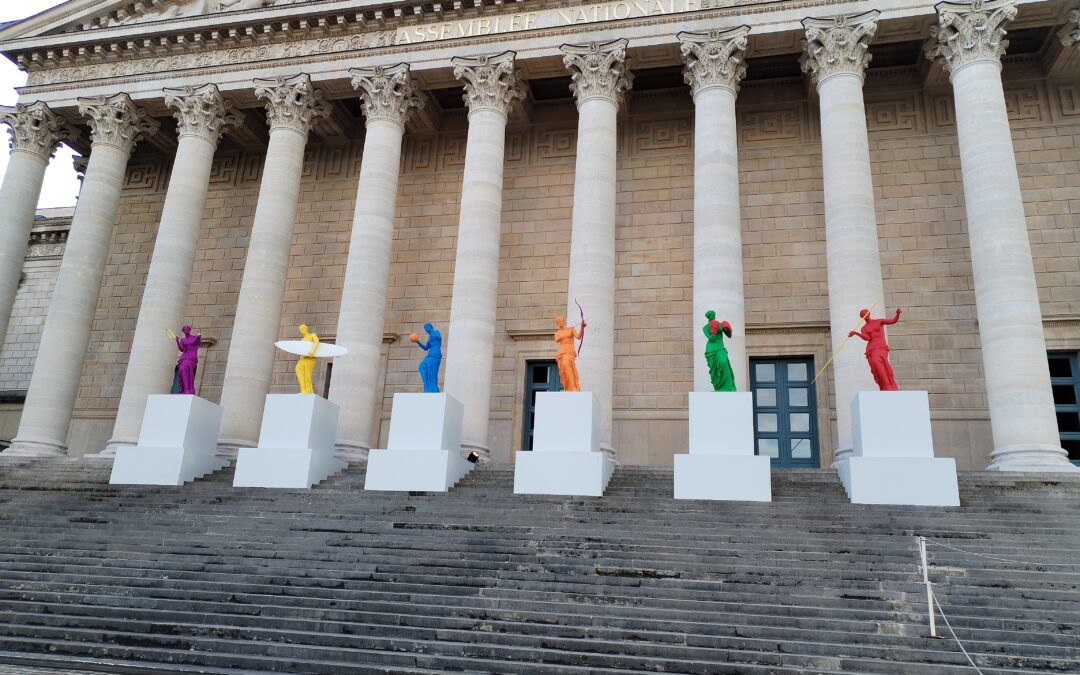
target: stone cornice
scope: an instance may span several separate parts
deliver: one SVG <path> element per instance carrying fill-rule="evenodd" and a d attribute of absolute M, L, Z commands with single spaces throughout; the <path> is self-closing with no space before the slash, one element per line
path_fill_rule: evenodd
<path fill-rule="evenodd" d="M 384 120 L 403 127 L 411 111 L 422 108 L 427 101 L 418 95 L 419 85 L 410 75 L 409 64 L 402 63 L 388 67 L 378 66 L 350 69 L 353 87 L 360 92 L 362 107 L 367 125 L 376 120 Z"/>
<path fill-rule="evenodd" d="M 157 132 L 161 124 L 150 118 L 145 109 L 136 106 L 127 94 L 120 94 L 110 97 L 103 96 L 79 99 L 79 113 L 87 119 L 92 131 L 92 145 L 112 145 L 130 154 L 138 142 Z"/>
<path fill-rule="evenodd" d="M 871 59 L 868 48 L 877 28 L 877 19 L 880 13 L 876 9 L 856 15 L 841 15 L 827 19 L 806 18 L 802 21 L 805 31 L 805 52 L 800 61 L 803 71 L 809 73 L 817 86 L 829 78 L 838 75 L 853 75 L 864 79 L 866 68 Z"/>
<path fill-rule="evenodd" d="M 952 74 L 964 66 L 976 62 L 993 62 L 999 66 L 1008 44 L 1004 37 L 1006 33 L 1005 27 L 1017 14 L 1016 0 L 975 0 L 971 3 L 941 2 L 936 5 L 939 22 L 931 28 L 931 37 L 926 46 L 925 51 L 928 58 L 941 60 L 943 67 Z"/>
<path fill-rule="evenodd" d="M 165 104 L 175 110 L 174 115 L 178 122 L 178 137 L 194 136 L 206 139 L 216 145 L 227 128 L 240 125 L 243 121 L 243 117 L 231 109 L 233 104 L 222 96 L 216 85 L 209 84 L 199 88 L 188 87 L 180 89 L 164 89 Z"/>
<path fill-rule="evenodd" d="M 29 105 L 18 104 L 14 107 L 0 106 L 0 120 L 8 125 L 11 140 L 10 147 L 12 151 L 28 152 L 46 160 L 51 158 L 62 141 L 78 137 L 78 132 L 68 124 L 65 118 L 57 115 L 44 103 L 39 102 Z"/>
<path fill-rule="evenodd" d="M 680 32 L 677 36 L 680 42 L 680 49 L 685 65 L 683 73 L 685 82 L 690 85 L 694 96 L 707 89 L 721 87 L 738 94 L 741 82 L 746 72 L 746 64 L 743 56 L 748 43 L 747 35 L 751 30 L 749 26 L 741 26 L 733 29 L 702 32 Z"/>
<path fill-rule="evenodd" d="M 521 84 L 521 71 L 515 70 L 515 52 L 507 51 L 496 55 L 484 55 L 476 57 L 456 57 L 450 60 L 454 66 L 454 77 L 464 83 L 465 93 L 463 98 L 471 114 L 478 110 L 492 110 L 506 118 L 514 101 L 525 98 L 526 94 Z"/>

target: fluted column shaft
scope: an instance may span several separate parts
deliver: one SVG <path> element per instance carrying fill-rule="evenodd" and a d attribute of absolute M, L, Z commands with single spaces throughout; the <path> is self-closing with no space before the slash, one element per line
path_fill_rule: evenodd
<path fill-rule="evenodd" d="M 578 125 L 566 322 L 573 325 L 578 317 L 577 303 L 581 304 L 587 321 L 586 340 L 577 359 L 581 390 L 593 392 L 599 402 L 602 422 L 601 445 L 605 452 L 612 453 L 612 409 L 614 364 L 616 172 L 617 150 L 617 115 L 620 102 L 632 79 L 625 67 L 625 39 L 584 46 L 563 45 L 564 63 L 572 75 L 579 116 Z"/>
<path fill-rule="evenodd" d="M 693 318 L 694 334 L 694 391 L 714 391 L 705 355 L 706 341 L 700 326 L 704 325 L 706 311 L 716 310 L 718 320 L 731 322 L 733 337 L 724 339 L 739 391 L 748 390 L 748 377 L 745 338 L 745 308 L 739 194 L 738 139 L 736 125 L 735 105 L 740 81 L 746 72 L 742 54 L 747 44 L 748 26 L 729 30 L 679 34 L 686 67 L 684 75 L 693 92 L 695 107 Z"/>
<path fill-rule="evenodd" d="M 178 330 L 184 320 L 198 239 L 214 156 L 223 128 L 240 122 L 234 114 L 227 114 L 228 107 L 215 86 L 211 85 L 198 89 L 166 90 L 166 102 L 178 110 L 179 141 L 141 303 L 112 437 L 103 455 L 114 455 L 118 446 L 134 444 L 137 440 L 149 395 L 168 393 L 177 353 L 175 342 L 165 335 L 166 328 Z"/>
<path fill-rule="evenodd" d="M 10 316 L 17 292 L 27 246 L 47 166 L 59 143 L 73 134 L 64 119 L 55 115 L 43 102 L 27 106 L 0 107 L 0 120 L 8 124 L 11 137 L 11 155 L 0 189 L 0 347 L 3 346 Z"/>
<path fill-rule="evenodd" d="M 360 90 L 366 121 L 366 132 L 337 330 L 337 344 L 348 348 L 348 354 L 336 360 L 329 398 L 343 409 L 338 426 L 338 448 L 351 459 L 363 458 L 374 440 L 378 378 L 381 359 L 385 312 L 404 125 L 410 111 L 422 104 L 405 63 L 388 68 L 353 69 L 353 85 Z"/>
<path fill-rule="evenodd" d="M 830 331 L 833 351 L 839 350 L 832 362 L 837 420 L 838 443 L 835 459 L 841 460 L 850 455 L 852 448 L 851 404 L 857 391 L 878 390 L 862 351 L 855 343 L 840 349 L 859 319 L 861 309 L 874 307 L 875 314 L 884 311 L 883 287 L 863 93 L 863 77 L 870 58 L 867 48 L 876 28 L 876 10 L 859 15 L 840 19 L 806 19 L 807 51 L 803 64 L 816 81 L 820 110 Z"/>
<path fill-rule="evenodd" d="M 306 74 L 287 79 L 257 81 L 256 94 L 266 99 L 270 132 L 259 195 L 254 217 L 230 344 L 220 404 L 224 409 L 220 445 L 225 453 L 231 454 L 236 448 L 257 445 L 265 397 L 269 391 L 275 357 L 274 341 L 278 337 L 294 226 L 297 215 L 304 155 L 311 122 L 329 113 Z"/>
<path fill-rule="evenodd" d="M 80 100 L 81 113 L 88 117 L 93 131 L 93 143 L 84 183 L 74 216 L 49 308 L 18 432 L 8 453 L 26 455 L 58 455 L 66 452 L 68 431 L 91 331 L 128 160 L 135 143 L 144 135 L 155 132 L 157 125 L 124 94 L 112 97 Z"/>
<path fill-rule="evenodd" d="M 936 43 L 931 54 L 941 57 L 950 73 L 953 87 L 977 313 L 994 448 L 991 455 L 990 470 L 1075 471 L 1060 444 L 1036 280 L 1000 72 L 1000 58 L 1006 46 L 1004 26 L 1016 15 L 1015 1 L 999 0 L 975 6 L 965 3 L 941 3 L 937 6 L 940 22 L 935 28 Z"/>
<path fill-rule="evenodd" d="M 446 392 L 462 403 L 464 408 L 462 442 L 463 452 L 476 451 L 485 459 L 489 453 L 488 436 L 500 252 L 505 139 L 508 112 L 512 101 L 524 95 L 516 83 L 513 69 L 514 53 L 507 52 L 497 56 L 472 59 L 454 59 L 456 76 L 465 82 L 469 121 L 454 272 L 445 383 Z"/>

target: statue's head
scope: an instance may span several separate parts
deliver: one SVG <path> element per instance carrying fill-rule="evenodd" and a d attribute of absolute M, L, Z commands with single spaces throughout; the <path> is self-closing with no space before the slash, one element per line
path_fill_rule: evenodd
<path fill-rule="evenodd" d="M 423 327 L 426 332 L 430 334 L 434 329 L 434 327 L 430 322 L 426 322 Z"/>
<path fill-rule="evenodd" d="M 192 330 L 190 325 L 183 325 L 181 331 L 182 329 L 182 333 L 186 336 L 190 336 Z"/>
<path fill-rule="evenodd" d="M 705 314 L 706 319 L 710 321 L 714 320 L 716 316 L 716 312 L 712 310 L 708 310 Z"/>
<path fill-rule="evenodd" d="M 863 320 L 868 320 L 870 316 L 870 312 L 869 310 L 864 308 L 860 310 L 859 315 Z"/>
<path fill-rule="evenodd" d="M 558 328 L 562 328 L 565 327 L 565 317 L 563 316 L 558 316 L 555 318 L 555 322 Z"/>
<path fill-rule="evenodd" d="M 300 334 L 305 336 L 309 334 L 309 327 L 305 324 L 301 324 L 298 328 Z"/>

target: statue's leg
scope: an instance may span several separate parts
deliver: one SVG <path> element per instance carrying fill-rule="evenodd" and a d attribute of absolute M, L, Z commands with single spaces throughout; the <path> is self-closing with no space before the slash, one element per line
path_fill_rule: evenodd
<path fill-rule="evenodd" d="M 189 362 L 184 362 L 179 366 L 180 394 L 194 394 L 194 364 Z"/>

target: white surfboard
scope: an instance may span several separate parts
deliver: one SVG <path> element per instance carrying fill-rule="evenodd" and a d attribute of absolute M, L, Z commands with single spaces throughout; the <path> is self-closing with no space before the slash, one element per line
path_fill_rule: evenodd
<path fill-rule="evenodd" d="M 309 355 L 313 343 L 301 340 L 283 340 L 275 342 L 275 346 L 288 353 L 300 356 L 305 356 Z M 326 358 L 341 356 L 348 353 L 345 347 L 334 344 L 320 343 L 314 355 L 315 357 Z"/>

